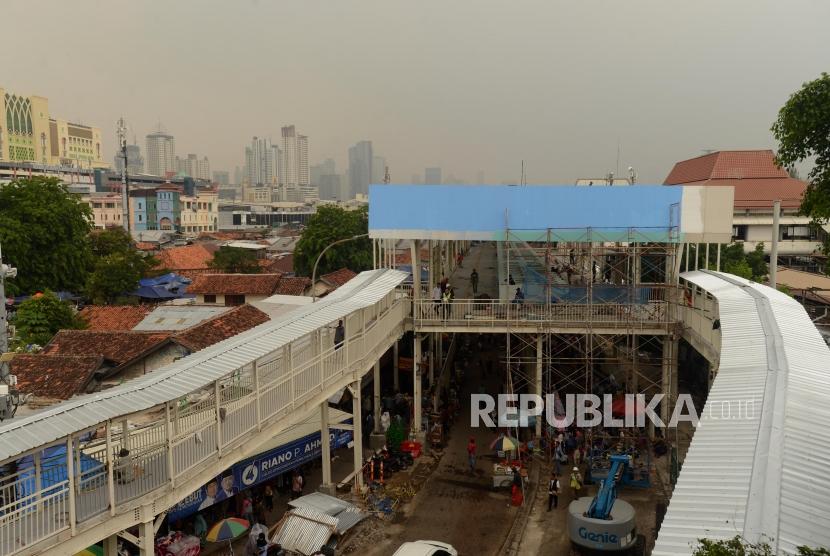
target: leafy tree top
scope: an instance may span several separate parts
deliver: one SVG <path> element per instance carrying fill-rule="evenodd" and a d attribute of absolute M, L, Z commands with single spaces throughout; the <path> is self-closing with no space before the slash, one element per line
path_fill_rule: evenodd
<path fill-rule="evenodd" d="M 316 214 L 312 216 L 295 249 L 294 256 L 294 271 L 301 276 L 311 276 L 314 264 L 318 256 L 327 246 L 336 241 L 368 233 L 368 207 L 362 207 L 357 210 L 348 210 L 332 205 L 325 205 L 318 208 Z M 320 261 L 317 276 L 345 267 L 357 272 L 372 268 L 372 251 L 370 238 L 366 237 L 338 245 L 328 250 Z"/>
<path fill-rule="evenodd" d="M 736 536 L 730 539 L 722 540 L 698 539 L 698 543 L 691 556 L 773 556 L 773 550 L 769 543 L 765 542 L 751 543 L 747 541 L 740 536 Z M 798 549 L 798 556 L 830 556 L 830 552 L 825 548 L 812 548 L 805 546 L 800 546 Z"/>
<path fill-rule="evenodd" d="M 92 212 L 88 205 L 82 202 L 79 196 L 72 194 L 57 178 L 37 177 L 21 178 L 0 187 L 0 240 L 4 261 L 18 268 L 18 276 L 7 282 L 8 294 L 15 295 L 46 290 L 60 290 L 81 291 L 92 258 L 86 237 L 92 228 Z"/>
<path fill-rule="evenodd" d="M 69 329 L 84 328 L 84 322 L 78 318 L 69 304 L 61 300 L 52 292 L 47 290 L 46 292 L 36 295 L 22 303 L 15 314 L 15 324 L 22 344 L 35 344 L 43 346 L 51 340 L 55 333 L 62 329 Z"/>
<path fill-rule="evenodd" d="M 219 270 L 224 273 L 256 274 L 260 272 L 261 268 L 258 264 L 254 253 L 247 249 L 236 247 L 222 246 L 216 252 L 210 264 L 211 267 Z"/>
<path fill-rule="evenodd" d="M 777 160 L 782 166 L 789 167 L 796 163 L 813 158 L 815 165 L 808 175 L 808 187 L 802 200 L 801 211 L 820 223 L 827 222 L 830 217 L 830 75 L 823 73 L 818 79 L 803 84 L 802 88 L 791 96 L 779 112 L 778 117 L 771 129 L 779 144 Z"/>

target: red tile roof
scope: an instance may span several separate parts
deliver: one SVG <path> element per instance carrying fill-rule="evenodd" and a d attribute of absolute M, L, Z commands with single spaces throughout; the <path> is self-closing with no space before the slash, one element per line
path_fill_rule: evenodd
<path fill-rule="evenodd" d="M 172 339 L 192 352 L 197 351 L 250 329 L 269 320 L 268 315 L 252 306 L 246 304 L 232 309 L 175 335 Z"/>
<path fill-rule="evenodd" d="M 129 306 L 96 306 L 92 305 L 86 307 L 80 311 L 79 316 L 87 323 L 87 329 L 104 331 L 123 330 L 130 330 L 136 326 L 146 315 L 152 311 L 153 307 L 145 305 Z"/>
<path fill-rule="evenodd" d="M 100 356 L 71 356 L 36 354 L 21 354 L 15 356 L 10 363 L 12 374 L 17 376 L 19 390 L 24 394 L 31 394 L 40 397 L 65 400 L 79 393 L 84 393 L 95 372 L 101 367 L 103 360 Z"/>
<path fill-rule="evenodd" d="M 42 353 L 49 355 L 99 356 L 117 366 L 121 366 L 160 348 L 169 340 L 170 334 L 165 332 L 109 331 L 83 330 L 60 330 L 44 348 Z"/>
<path fill-rule="evenodd" d="M 159 245 L 149 242 L 136 242 L 135 246 L 137 250 L 148 251 L 154 251 L 159 249 Z"/>
<path fill-rule="evenodd" d="M 202 294 L 212 294 L 237 295 L 241 294 L 256 295 L 270 295 L 274 294 L 280 281 L 281 274 L 205 274 L 196 277 L 193 282 L 187 289 L 187 293 Z"/>
<path fill-rule="evenodd" d="M 807 184 L 790 177 L 786 171 L 775 164 L 773 150 L 756 150 L 754 151 L 720 151 L 676 163 L 673 169 L 664 181 L 665 185 L 690 185 L 733 186 L 735 190 L 734 208 L 763 208 L 772 207 L 774 200 L 781 200 L 783 208 L 795 208 L 799 206 Z"/>
<path fill-rule="evenodd" d="M 277 258 L 269 260 L 273 264 L 268 268 L 274 268 L 275 270 L 284 274 L 293 273 L 294 271 L 294 259 L 293 254 L 287 254 Z"/>
<path fill-rule="evenodd" d="M 789 178 L 787 171 L 776 165 L 774 159 L 774 154 L 772 150 L 751 150 L 749 151 L 718 151 L 695 158 L 676 163 L 669 175 L 663 183 L 672 185 L 711 180 L 761 178 Z"/>
<path fill-rule="evenodd" d="M 302 296 L 307 288 L 309 287 L 311 282 L 310 278 L 304 277 L 283 277 L 280 281 L 275 294 L 286 295 Z"/>
<path fill-rule="evenodd" d="M 356 273 L 347 268 L 342 268 L 338 270 L 321 276 L 320 279 L 326 284 L 334 287 L 335 289 L 343 285 L 356 276 Z"/>
<path fill-rule="evenodd" d="M 282 274 L 284 273 L 283 268 L 285 266 L 275 259 L 258 259 L 257 262 L 262 272 L 267 273 L 277 273 Z"/>
<path fill-rule="evenodd" d="M 179 247 L 175 247 L 161 250 L 156 256 L 159 262 L 158 268 L 176 272 L 182 274 L 182 271 L 203 270 L 208 269 L 214 253 L 218 248 L 212 244 L 197 243 L 197 244 Z"/>

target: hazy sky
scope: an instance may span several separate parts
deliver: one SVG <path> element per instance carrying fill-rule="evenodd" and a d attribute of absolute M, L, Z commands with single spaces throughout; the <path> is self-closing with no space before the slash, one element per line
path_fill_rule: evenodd
<path fill-rule="evenodd" d="M 360 139 L 372 139 L 376 153 L 386 156 L 394 182 L 407 182 L 427 166 L 442 166 L 444 174 L 472 181 L 481 169 L 487 182 L 518 181 L 522 158 L 526 161 L 529 183 L 572 183 L 576 178 L 601 176 L 615 168 L 619 141 L 621 171 L 633 164 L 643 183 L 662 181 L 675 161 L 700 154 L 703 149 L 775 147 L 769 128 L 789 94 L 830 67 L 830 3 L 826 0 L 566 0 L 258 0 L 1 0 L 2 44 L 0 48 L 0 86 L 15 92 L 49 97 L 51 114 L 103 128 L 107 160 L 112 160 L 117 117 L 126 117 L 144 151 L 144 136 L 160 121 L 176 138 L 177 153 L 208 155 L 213 170 L 243 165 L 244 147 L 253 135 L 279 137 L 281 125 L 293 124 L 309 138 L 310 164 L 332 156 L 345 171 L 347 147 Z"/>

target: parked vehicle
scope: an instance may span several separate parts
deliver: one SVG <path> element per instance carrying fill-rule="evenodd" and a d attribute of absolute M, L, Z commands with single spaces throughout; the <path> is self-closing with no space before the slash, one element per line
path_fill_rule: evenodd
<path fill-rule="evenodd" d="M 420 540 L 412 542 L 407 542 L 400 546 L 393 556 L 458 556 L 458 552 L 449 544 L 430 540 Z"/>

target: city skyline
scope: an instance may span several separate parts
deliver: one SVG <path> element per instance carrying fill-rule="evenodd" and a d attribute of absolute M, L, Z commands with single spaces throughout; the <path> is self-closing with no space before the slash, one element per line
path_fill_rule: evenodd
<path fill-rule="evenodd" d="M 112 29 L 129 38 L 102 49 L 94 33 L 78 37 L 77 48 L 95 50 L 97 70 L 77 79 L 78 68 L 64 53 L 48 51 L 48 42 L 34 42 L 14 54 L 1 55 L 5 87 L 19 94 L 49 96 L 51 111 L 102 129 L 104 160 L 114 160 L 116 120 L 123 115 L 139 138 L 152 131 L 153 122 L 163 121 L 184 151 L 204 153 L 215 167 L 230 170 L 245 163 L 239 147 L 263 132 L 277 143 L 281 125 L 291 122 L 314 140 L 310 164 L 330 158 L 346 169 L 350 144 L 370 139 L 386 156 L 393 182 L 400 182 L 432 165 L 469 182 L 481 170 L 491 183 L 519 182 L 524 159 L 528 183 L 572 183 L 577 179 L 635 166 L 643 183 L 661 183 L 674 161 L 701 154 L 705 149 L 774 148 L 769 126 L 792 91 L 827 68 L 818 58 L 798 53 L 830 51 L 830 39 L 821 27 L 830 17 L 829 4 L 812 0 L 707 2 L 674 6 L 651 0 L 603 5 L 600 19 L 595 1 L 565 6 L 538 1 L 521 2 L 519 8 L 494 2 L 430 2 L 397 7 L 370 1 L 340 5 L 293 5 L 205 3 L 195 14 L 186 5 L 114 1 L 107 11 L 41 1 L 39 33 L 49 35 L 66 26 Z M 266 47 L 267 27 L 280 20 L 289 50 L 262 60 L 249 52 Z M 204 75 L 222 75 L 227 82 L 245 81 L 252 72 L 263 77 L 256 88 L 203 87 Z M 12 0 L 4 4 L 4 14 L 12 21 L 29 21 L 32 3 Z M 184 50 L 166 46 L 180 39 L 182 24 L 201 28 Z M 27 24 L 8 29 L 10 43 L 27 41 Z M 289 78 L 303 86 L 284 87 Z M 220 20 L 224 40 L 216 41 Z M 337 41 L 337 50 L 319 46 Z M 781 21 L 798 21 L 782 29 Z M 310 30 L 301 22 L 316 21 Z"/>

